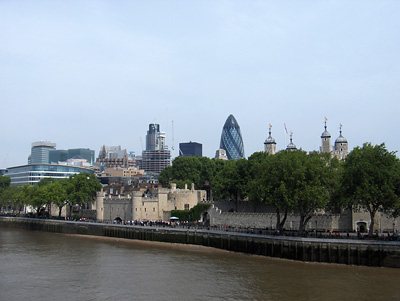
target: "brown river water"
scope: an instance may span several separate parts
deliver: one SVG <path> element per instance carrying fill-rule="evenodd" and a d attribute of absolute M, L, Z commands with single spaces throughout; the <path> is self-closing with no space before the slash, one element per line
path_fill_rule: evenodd
<path fill-rule="evenodd" d="M 76 236 L 30 231 L 7 229 L 0 229 L 0 300 L 246 300 L 400 300 L 400 269 L 362 267 L 330 264 L 305 263 L 230 252 L 197 246 L 157 243 L 87 236 Z"/>

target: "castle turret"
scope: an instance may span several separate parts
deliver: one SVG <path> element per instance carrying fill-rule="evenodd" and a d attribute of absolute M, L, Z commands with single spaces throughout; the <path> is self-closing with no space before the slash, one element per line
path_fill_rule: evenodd
<path fill-rule="evenodd" d="M 264 143 L 265 147 L 265 152 L 266 152 L 270 155 L 272 155 L 276 153 L 276 143 L 274 138 L 272 138 L 271 134 L 271 130 L 272 126 L 270 123 L 269 128 L 269 135 L 267 139 L 266 139 Z"/>
<path fill-rule="evenodd" d="M 325 116 L 325 125 L 324 127 L 325 129 L 321 136 L 321 140 L 322 142 L 321 151 L 323 153 L 330 153 L 331 151 L 331 136 L 329 132 L 327 130 L 327 119 Z"/>
<path fill-rule="evenodd" d="M 341 160 L 345 159 L 348 153 L 348 143 L 347 139 L 342 136 L 342 124 L 340 124 L 340 133 L 339 137 L 335 140 L 334 153 L 335 156 L 340 160 Z"/>
<path fill-rule="evenodd" d="M 287 147 L 286 149 L 292 151 L 296 150 L 298 148 L 294 145 L 292 137 L 293 136 L 293 132 L 290 132 L 290 142 Z"/>

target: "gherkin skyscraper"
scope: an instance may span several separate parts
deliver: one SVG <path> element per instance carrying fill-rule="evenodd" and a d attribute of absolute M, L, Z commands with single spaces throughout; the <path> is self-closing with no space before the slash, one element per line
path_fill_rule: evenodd
<path fill-rule="evenodd" d="M 225 149 L 226 153 L 229 160 L 232 159 L 237 160 L 245 157 L 244 150 L 244 146 L 240 128 L 234 116 L 230 114 L 225 123 L 222 131 L 220 145 L 220 149 Z"/>

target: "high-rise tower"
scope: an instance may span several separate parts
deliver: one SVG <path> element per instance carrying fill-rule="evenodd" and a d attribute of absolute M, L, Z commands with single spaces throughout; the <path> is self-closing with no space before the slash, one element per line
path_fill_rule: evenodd
<path fill-rule="evenodd" d="M 221 136 L 220 145 L 220 149 L 225 149 L 228 159 L 233 159 L 237 160 L 245 157 L 244 150 L 244 146 L 240 128 L 234 116 L 231 113 L 227 119 L 224 125 Z"/>
<path fill-rule="evenodd" d="M 38 141 L 40 142 L 36 142 L 32 143 L 31 154 L 28 160 L 29 165 L 30 164 L 49 164 L 49 151 L 51 150 L 55 150 L 56 146 L 56 143 L 49 142 L 45 141 Z"/>
<path fill-rule="evenodd" d="M 146 172 L 150 172 L 158 174 L 166 167 L 170 165 L 171 155 L 165 142 L 166 140 L 166 136 L 164 132 L 160 132 L 160 124 L 150 124 L 147 132 L 146 139 L 146 149 L 142 153 L 142 167 Z"/>
<path fill-rule="evenodd" d="M 270 155 L 272 155 L 276 153 L 276 143 L 274 138 L 272 138 L 271 133 L 271 131 L 272 125 L 269 125 L 269 135 L 267 139 L 266 139 L 264 143 L 265 147 L 265 152 L 266 152 Z"/>

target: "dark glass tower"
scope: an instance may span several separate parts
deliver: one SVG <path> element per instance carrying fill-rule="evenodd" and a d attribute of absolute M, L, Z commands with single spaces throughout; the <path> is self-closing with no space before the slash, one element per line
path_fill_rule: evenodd
<path fill-rule="evenodd" d="M 232 159 L 237 160 L 245 157 L 244 150 L 244 146 L 240 128 L 234 116 L 230 114 L 225 123 L 222 131 L 220 145 L 220 149 L 225 149 L 226 153 L 229 160 Z"/>

